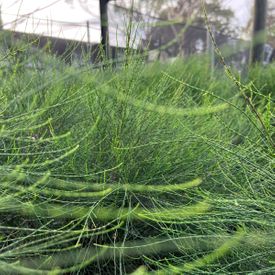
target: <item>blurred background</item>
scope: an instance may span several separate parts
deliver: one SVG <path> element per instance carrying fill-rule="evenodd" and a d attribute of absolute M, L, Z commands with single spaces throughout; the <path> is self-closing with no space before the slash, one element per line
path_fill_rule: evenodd
<path fill-rule="evenodd" d="M 177 58 L 185 58 L 195 55 L 207 55 L 212 67 L 219 66 L 219 61 L 216 55 L 212 40 L 215 40 L 227 63 L 241 72 L 245 70 L 253 58 L 253 47 L 255 47 L 255 33 L 260 32 L 265 33 L 259 42 L 261 49 L 260 58 L 256 59 L 264 64 L 268 64 L 274 59 L 275 37 L 275 0 L 210 0 L 206 1 L 184 0 L 12 0 L 1 0 L 1 29 L 5 34 L 5 39 L 8 35 L 17 41 L 26 39 L 37 42 L 32 44 L 33 51 L 38 48 L 65 59 L 66 62 L 80 66 L 87 63 L 95 64 L 101 61 L 99 57 L 103 52 L 108 59 L 119 60 L 128 48 L 144 53 L 148 62 L 158 60 L 165 62 L 170 62 Z M 204 14 L 202 2 L 204 3 L 208 18 L 208 23 Z M 5 51 L 5 42 L 2 41 L 2 51 Z M 14 44 L 11 40 L 8 44 Z"/>

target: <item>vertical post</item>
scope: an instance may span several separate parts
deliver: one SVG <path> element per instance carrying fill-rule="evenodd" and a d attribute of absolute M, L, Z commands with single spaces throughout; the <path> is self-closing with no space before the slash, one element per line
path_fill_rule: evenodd
<path fill-rule="evenodd" d="M 109 0 L 100 0 L 100 15 L 101 33 L 101 44 L 106 58 L 110 57 L 109 56 L 109 42 L 108 23 L 108 8 L 107 10 Z"/>
<path fill-rule="evenodd" d="M 266 38 L 266 24 L 267 4 L 267 0 L 255 0 L 254 13 L 254 19 L 253 36 L 252 43 L 253 41 L 252 50 L 252 63 L 259 63 L 263 62 L 264 54 L 264 45 Z"/>
<path fill-rule="evenodd" d="M 88 62 L 92 61 L 91 58 L 91 45 L 90 30 L 90 23 L 87 19 L 86 24 L 87 40 L 87 46 L 86 51 L 87 49 L 86 55 L 87 53 L 87 59 L 90 61 Z"/>
<path fill-rule="evenodd" d="M 87 36 L 87 41 L 90 46 L 90 26 L 89 21 L 86 21 Z"/>

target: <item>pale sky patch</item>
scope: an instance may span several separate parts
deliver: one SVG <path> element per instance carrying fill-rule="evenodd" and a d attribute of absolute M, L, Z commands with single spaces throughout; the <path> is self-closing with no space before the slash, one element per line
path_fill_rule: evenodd
<path fill-rule="evenodd" d="M 90 27 L 90 43 L 100 43 L 100 37 L 99 0 L 11 0 L 0 0 L 1 5 L 2 19 L 4 28 L 22 32 L 34 33 L 47 36 L 53 36 L 61 38 L 84 41 L 88 42 L 87 27 L 87 21 L 89 21 Z M 238 26 L 244 27 L 247 23 L 251 15 L 252 6 L 254 1 L 250 0 L 224 0 L 225 7 L 231 7 L 235 13 L 235 17 L 232 22 Z M 111 9 L 110 20 L 110 43 L 114 46 L 121 46 L 125 45 L 125 30 L 126 22 L 125 18 L 121 15 L 115 19 L 114 11 Z"/>

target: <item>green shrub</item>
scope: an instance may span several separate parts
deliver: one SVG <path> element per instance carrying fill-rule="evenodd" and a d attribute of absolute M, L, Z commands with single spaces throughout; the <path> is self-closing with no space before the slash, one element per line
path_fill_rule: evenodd
<path fill-rule="evenodd" d="M 27 70 L 6 72 L 6 77 L 1 80 L 0 130 L 1 144 L 0 158 L 1 182 L 0 211 L 2 218 L 1 227 L 0 271 L 5 274 L 98 274 L 131 273 L 142 274 L 153 273 L 160 274 L 245 273 L 272 273 L 274 264 L 272 258 L 274 242 L 274 222 L 272 196 L 272 185 L 274 181 L 274 153 L 270 140 L 253 110 L 247 107 L 233 83 L 218 72 L 211 77 L 206 63 L 192 59 L 187 62 L 178 61 L 170 65 L 156 64 L 145 65 L 143 61 L 135 58 L 127 65 L 117 69 L 95 70 L 56 66 L 39 72 Z M 271 104 L 269 109 L 257 109 L 271 135 L 273 130 L 270 122 L 273 111 Z"/>

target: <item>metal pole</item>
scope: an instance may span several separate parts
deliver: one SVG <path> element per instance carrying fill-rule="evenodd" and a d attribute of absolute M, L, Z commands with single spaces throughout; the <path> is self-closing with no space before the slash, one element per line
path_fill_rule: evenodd
<path fill-rule="evenodd" d="M 252 50 L 252 63 L 261 63 L 263 62 L 264 54 L 264 46 L 266 39 L 266 24 L 267 4 L 267 0 L 255 0 L 254 15 L 254 21 L 253 36 L 252 43 L 253 41 Z"/>
<path fill-rule="evenodd" d="M 86 21 L 87 37 L 87 49 L 86 47 L 87 52 L 86 52 L 88 60 L 91 61 L 92 61 L 91 56 L 91 50 L 92 46 L 91 45 L 90 30 L 90 22 L 88 21 Z"/>
<path fill-rule="evenodd" d="M 106 58 L 110 57 L 109 56 L 109 41 L 108 22 L 108 5 L 109 0 L 100 0 L 100 15 L 101 33 L 101 44 Z"/>
<path fill-rule="evenodd" d="M 89 46 L 90 44 L 90 26 L 89 21 L 86 22 L 87 34 L 87 40 Z"/>

